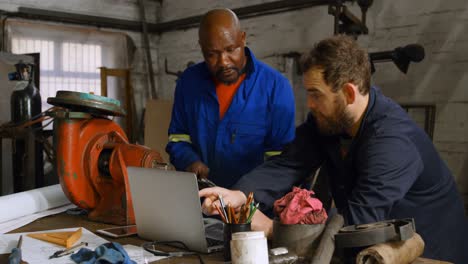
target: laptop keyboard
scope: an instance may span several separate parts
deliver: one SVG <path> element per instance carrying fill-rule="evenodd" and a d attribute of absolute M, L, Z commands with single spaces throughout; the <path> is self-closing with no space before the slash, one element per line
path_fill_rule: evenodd
<path fill-rule="evenodd" d="M 210 247 L 211 247 L 223 245 L 223 241 L 207 237 L 206 236 L 207 246 Z"/>
<path fill-rule="evenodd" d="M 213 219 L 209 219 L 211 220 L 205 220 L 205 231 L 206 237 L 208 237 L 217 240 L 223 240 L 223 224 L 221 221 Z"/>
<path fill-rule="evenodd" d="M 204 218 L 205 232 L 208 250 L 210 253 L 222 250 L 223 248 L 224 243 L 223 238 L 223 223 L 219 220 L 214 219 Z"/>

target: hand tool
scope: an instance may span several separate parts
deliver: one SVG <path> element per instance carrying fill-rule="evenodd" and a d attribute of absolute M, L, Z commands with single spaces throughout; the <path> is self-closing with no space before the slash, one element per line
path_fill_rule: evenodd
<path fill-rule="evenodd" d="M 23 261 L 22 260 L 21 246 L 22 244 L 22 235 L 21 235 L 15 248 L 13 248 L 8 260 L 8 264 L 27 264 L 27 262 Z"/>
<path fill-rule="evenodd" d="M 67 249 L 56 251 L 53 255 L 49 256 L 49 259 L 62 257 L 63 256 L 69 255 L 74 253 L 74 250 L 83 246 L 87 246 L 89 244 L 86 242 L 82 242 L 74 246 Z"/>

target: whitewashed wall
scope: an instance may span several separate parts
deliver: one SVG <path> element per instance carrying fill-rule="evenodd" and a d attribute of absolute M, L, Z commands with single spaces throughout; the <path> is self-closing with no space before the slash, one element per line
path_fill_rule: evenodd
<path fill-rule="evenodd" d="M 126 20 L 136 21 L 140 21 L 138 0 L 0 0 L 0 9 L 5 11 L 14 12 L 18 10 L 18 7 L 23 7 L 43 9 L 53 11 L 68 12 L 76 14 L 80 14 Z M 138 32 L 134 32 L 103 28 L 100 30 L 107 31 L 122 32 L 128 35 L 131 42 L 136 48 L 135 54 L 133 59 L 130 63 L 132 78 L 132 83 L 135 91 L 134 95 L 137 107 L 137 115 L 138 119 L 134 124 L 140 124 L 141 115 L 143 107 L 150 93 L 150 89 L 147 72 L 146 63 L 146 57 L 143 48 L 142 34 Z M 145 14 L 148 22 L 155 23 L 158 4 L 155 0 L 145 0 Z M 153 60 L 157 62 L 156 42 L 156 38 L 150 38 L 150 48 Z"/>
<path fill-rule="evenodd" d="M 368 26 L 371 34 L 359 38 L 359 42 L 370 51 L 380 51 L 389 50 L 412 43 L 419 43 L 425 47 L 426 57 L 424 61 L 418 64 L 411 64 L 407 75 L 402 74 L 392 63 L 377 64 L 374 76 L 374 84 L 380 86 L 385 94 L 400 102 L 423 102 L 436 103 L 437 107 L 434 140 L 436 147 L 454 174 L 460 190 L 468 205 L 468 2 L 463 0 L 391 0 L 377 0 L 368 12 Z M 305 104 L 300 85 L 300 77 L 296 75 L 289 59 L 284 59 L 280 54 L 296 51 L 302 52 L 308 49 L 317 41 L 332 34 L 333 24 L 332 17 L 326 13 L 328 8 L 324 6 L 241 20 L 241 25 L 247 33 L 247 43 L 257 56 L 281 71 L 295 84 L 296 99 L 299 106 Z M 202 57 L 198 47 L 197 28 L 182 31 L 168 32 L 157 37 L 160 70 L 164 63 L 164 59 L 168 58 L 170 70 L 183 70 L 188 61 L 201 61 Z M 201 14 L 213 8 L 222 7 L 235 8 L 269 1 L 242 0 L 230 1 L 198 0 L 190 1 L 172 0 L 162 2 L 161 21 L 168 21 Z M 174 90 L 175 77 L 166 75 L 161 70 L 158 74 L 158 82 L 164 98 L 172 98 Z M 360 14 L 359 8 L 352 6 L 353 13 Z"/>
<path fill-rule="evenodd" d="M 379 85 L 387 95 L 400 102 L 432 102 L 437 104 L 434 143 L 454 174 L 460 190 L 468 202 L 468 2 L 464 0 L 376 0 L 368 13 L 368 25 L 371 33 L 367 36 L 360 37 L 359 42 L 370 51 L 382 51 L 412 43 L 419 43 L 426 48 L 426 59 L 418 64 L 412 64 L 407 75 L 400 73 L 392 63 L 376 64 L 377 71 L 374 75 L 374 84 Z M 333 22 L 332 17 L 327 14 L 327 7 L 322 6 L 284 13 L 240 20 L 242 25 L 247 32 L 247 43 L 257 56 L 283 72 L 293 82 L 299 107 L 304 104 L 303 92 L 300 86 L 300 76 L 296 75 L 293 60 L 283 58 L 281 54 L 306 51 L 317 41 L 332 34 Z M 176 77 L 164 74 L 164 59 L 168 60 L 169 70 L 176 71 L 183 70 L 188 62 L 203 60 L 198 46 L 197 28 L 185 30 L 169 32 L 158 35 L 153 34 L 150 39 L 158 92 L 161 98 L 172 99 Z M 18 6 L 30 7 L 139 21 L 137 0 L 0 0 L 0 9 L 15 12 Z M 146 0 L 146 17 L 149 22 L 168 21 L 202 14 L 211 9 L 221 7 L 235 8 L 272 1 L 248 0 L 163 0 L 160 6 L 158 1 Z M 149 86 L 141 34 L 134 32 L 126 32 L 137 48 L 132 67 L 133 80 L 136 102 L 140 113 L 148 96 Z M 299 114 L 297 121 L 303 119 L 303 114 Z M 352 12 L 359 13 L 355 5 Z"/>

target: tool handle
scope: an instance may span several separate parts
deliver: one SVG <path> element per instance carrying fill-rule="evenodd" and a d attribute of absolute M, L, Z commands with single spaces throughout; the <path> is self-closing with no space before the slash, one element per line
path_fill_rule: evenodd
<path fill-rule="evenodd" d="M 21 249 L 17 248 L 13 248 L 11 253 L 8 259 L 8 264 L 20 264 L 21 262 Z"/>
<path fill-rule="evenodd" d="M 86 242 L 82 242 L 70 248 L 63 250 L 56 251 L 54 254 L 49 257 L 49 259 L 56 258 L 58 258 L 66 255 L 73 254 L 75 249 L 76 249 L 83 246 L 88 246 L 88 243 Z"/>

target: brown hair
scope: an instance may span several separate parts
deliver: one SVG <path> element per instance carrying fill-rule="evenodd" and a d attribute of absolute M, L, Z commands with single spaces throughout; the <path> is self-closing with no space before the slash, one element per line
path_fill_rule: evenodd
<path fill-rule="evenodd" d="M 323 70 L 324 79 L 326 84 L 332 87 L 333 92 L 337 92 L 344 84 L 349 82 L 358 86 L 361 94 L 368 94 L 370 87 L 370 81 L 371 71 L 368 53 L 359 47 L 356 41 L 351 37 L 344 35 L 338 35 L 323 40 L 317 43 L 312 50 L 301 57 L 301 68 L 303 73 L 315 67 Z"/>

